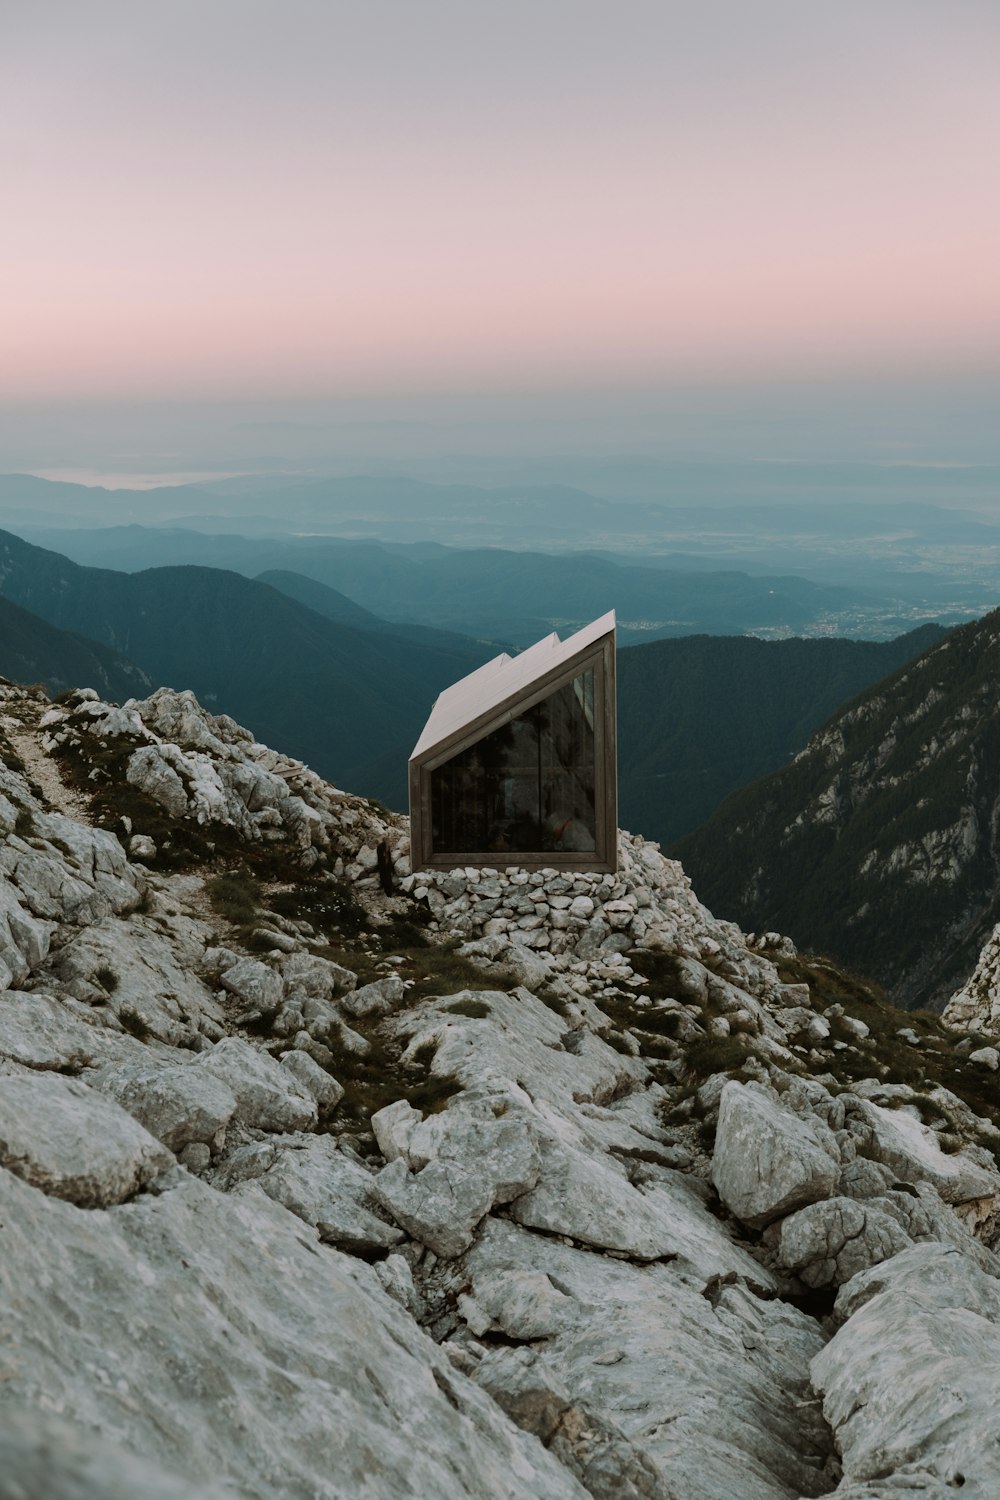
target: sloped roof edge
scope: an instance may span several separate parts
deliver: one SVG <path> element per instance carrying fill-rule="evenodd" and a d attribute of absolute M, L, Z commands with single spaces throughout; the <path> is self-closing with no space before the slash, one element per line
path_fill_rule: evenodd
<path fill-rule="evenodd" d="M 611 610 L 563 641 L 554 633 L 537 642 L 514 658 L 502 653 L 446 689 L 438 697 L 410 758 L 411 762 L 429 753 L 467 724 L 471 723 L 571 660 L 579 653 L 613 633 L 616 625 L 615 611 Z"/>

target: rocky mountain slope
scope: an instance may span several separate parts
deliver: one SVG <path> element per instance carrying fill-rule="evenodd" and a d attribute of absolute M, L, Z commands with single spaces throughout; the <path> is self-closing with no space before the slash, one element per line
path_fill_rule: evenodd
<path fill-rule="evenodd" d="M 970 968 L 999 915 L 1000 863 L 997 828 L 1000 777 L 1000 611 L 967 625 L 841 710 L 816 734 L 791 766 L 730 797 L 703 827 L 673 846 L 710 906 L 749 926 L 771 925 L 791 934 L 800 945 L 831 954 L 881 982 L 900 1005 L 940 1008 Z"/>
<path fill-rule="evenodd" d="M 900 1014 L 772 933 L 750 938 L 701 907 L 680 867 L 643 840 L 622 833 L 618 876 L 480 869 L 410 872 L 406 822 L 336 789 L 187 695 L 163 690 L 118 708 L 82 691 L 53 706 L 37 690 L 0 689 L 0 1498 L 210 1500 L 215 1497 L 739 1500 L 893 1500 L 1000 1489 L 994 1420 L 1000 1292 L 999 1121 L 987 1036 Z"/>

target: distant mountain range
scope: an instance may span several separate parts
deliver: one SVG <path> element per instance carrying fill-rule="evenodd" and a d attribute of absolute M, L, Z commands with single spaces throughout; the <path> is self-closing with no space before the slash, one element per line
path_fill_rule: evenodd
<path fill-rule="evenodd" d="M 986 610 L 1000 583 L 1000 469 L 996 466 L 877 463 L 670 462 L 627 455 L 579 460 L 464 460 L 458 455 L 418 473 L 281 472 L 268 460 L 265 471 L 146 489 L 105 488 L 20 474 L 0 475 L 0 524 L 86 564 L 134 568 L 183 563 L 229 567 L 252 574 L 273 567 L 309 572 L 293 560 L 270 556 L 253 566 L 218 552 L 219 542 L 294 536 L 304 545 L 330 536 L 398 545 L 602 552 L 614 561 L 665 566 L 676 573 L 699 568 L 781 577 L 792 574 L 874 597 L 886 618 L 876 631 L 862 598 L 860 636 L 887 638 L 898 631 L 894 615 L 913 621 L 912 609 L 950 624 Z M 39 534 L 41 529 L 120 528 L 136 525 L 209 534 L 216 551 L 147 554 L 131 561 L 101 553 L 103 540 Z M 733 629 L 703 618 L 690 629 Z"/>
<path fill-rule="evenodd" d="M 806 947 L 825 952 L 881 981 L 898 1004 L 939 1008 L 965 976 L 1000 914 L 1000 610 L 966 626 L 848 704 L 819 731 L 790 766 L 732 795 L 703 827 L 674 845 L 706 903 L 716 912 L 757 930 L 776 927 Z"/>
<path fill-rule="evenodd" d="M 393 623 L 410 623 L 525 646 L 552 629 L 569 632 L 612 607 L 617 611 L 622 644 L 701 633 L 736 634 L 762 630 L 802 633 L 830 617 L 872 602 L 865 592 L 814 583 L 800 577 L 670 569 L 627 563 L 588 553 L 566 555 L 487 548 L 459 550 L 426 543 L 394 545 L 323 537 L 262 539 L 130 526 L 95 531 L 31 530 L 33 542 L 55 547 L 82 563 L 132 571 L 153 566 L 188 564 L 231 569 L 252 577 L 294 573 L 337 590 L 365 610 Z"/>
<path fill-rule="evenodd" d="M 151 684 L 193 688 L 208 703 L 249 723 L 262 738 L 302 757 L 331 778 L 399 808 L 406 807 L 406 761 L 437 693 L 500 649 L 495 643 L 421 626 L 392 625 L 316 579 L 277 570 L 256 581 L 222 569 L 171 566 L 134 573 L 88 568 L 0 532 L 0 589 L 7 597 L 3 622 L 8 676 L 61 686 L 95 685 L 120 697 L 143 694 Z M 697 637 L 657 642 L 619 652 L 620 806 L 623 825 L 666 842 L 697 826 L 734 788 L 785 763 L 838 704 L 906 660 L 942 633 L 935 626 L 885 644 L 832 640 L 765 642 L 745 637 Z"/>

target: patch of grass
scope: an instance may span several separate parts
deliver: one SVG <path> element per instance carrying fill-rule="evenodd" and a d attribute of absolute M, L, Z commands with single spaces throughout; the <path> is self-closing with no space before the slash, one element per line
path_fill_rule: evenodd
<path fill-rule="evenodd" d="M 622 1032 L 617 1029 L 610 1029 L 599 1034 L 601 1040 L 621 1055 L 633 1056 L 632 1050 L 628 1045 Z"/>
<path fill-rule="evenodd" d="M 52 835 L 51 833 L 46 836 L 46 841 L 51 845 L 56 848 L 67 858 L 76 863 L 76 856 L 71 846 L 64 840 L 57 835 Z"/>
<path fill-rule="evenodd" d="M 731 1035 L 726 1037 L 707 1036 L 689 1043 L 684 1052 L 684 1062 L 689 1083 L 699 1085 L 714 1074 L 723 1073 L 730 1074 L 743 1066 L 752 1049 L 743 1035 Z"/>
<path fill-rule="evenodd" d="M 29 809 L 23 807 L 18 810 L 14 828 L 15 834 L 23 839 L 27 839 L 36 836 L 36 826 L 33 815 Z"/>
<path fill-rule="evenodd" d="M 470 999 L 462 998 L 444 1007 L 445 1012 L 462 1015 L 474 1019 L 486 1019 L 491 1013 L 490 1007 L 484 1002 Z"/>
<path fill-rule="evenodd" d="M 402 1046 L 396 1038 L 389 1039 L 375 1026 L 361 1022 L 355 1025 L 369 1043 L 370 1051 L 364 1056 L 346 1050 L 339 1052 L 330 1070 L 346 1092 L 335 1114 L 337 1132 L 348 1122 L 368 1131 L 371 1114 L 403 1097 L 415 1108 L 427 1113 L 437 1113 L 460 1088 L 458 1080 L 450 1075 L 438 1076 L 429 1071 L 435 1045 L 431 1042 L 405 1065 L 401 1061 Z"/>
<path fill-rule="evenodd" d="M 92 978 L 109 994 L 114 993 L 120 985 L 119 977 L 109 965 L 102 965 L 93 971 Z"/>
<path fill-rule="evenodd" d="M 27 768 L 22 758 L 7 741 L 3 741 L 0 751 L 5 767 L 12 772 L 23 776 L 26 775 Z"/>
<path fill-rule="evenodd" d="M 488 975 L 469 959 L 456 952 L 458 940 L 450 941 L 413 950 L 404 955 L 415 970 L 415 982 L 408 991 L 412 1001 L 453 993 L 458 990 L 510 990 L 518 985 L 515 977 L 502 969 Z"/>
<path fill-rule="evenodd" d="M 430 919 L 430 911 L 425 908 L 417 908 L 413 918 L 397 918 L 372 930 L 381 947 L 388 949 L 421 947 L 429 946 L 430 941 L 423 927 L 426 921 Z M 427 913 L 422 924 L 416 914 L 422 911 Z"/>
<path fill-rule="evenodd" d="M 150 862 L 152 868 L 166 870 L 184 869 L 239 850 L 242 842 L 234 832 L 219 825 L 202 826 L 190 818 L 177 819 L 127 780 L 127 763 L 136 746 L 133 740 L 116 740 L 106 746 L 98 740 L 81 736 L 79 740 L 69 740 L 56 747 L 54 751 L 66 780 L 90 799 L 90 813 L 96 825 L 121 837 L 123 817 L 130 819 L 132 832 L 145 834 L 152 838 L 157 848 L 156 858 Z"/>
<path fill-rule="evenodd" d="M 846 1013 L 868 1022 L 869 1015 L 877 1015 L 893 1009 L 886 1000 L 884 990 L 878 985 L 821 955 L 813 954 L 799 954 L 793 958 L 779 954 L 774 959 L 780 978 L 785 984 L 804 983 L 809 986 L 814 1008 L 822 1010 L 835 1003 L 843 1006 Z"/>
<path fill-rule="evenodd" d="M 643 987 L 643 993 L 653 1000 L 668 998 L 683 1000 L 688 998 L 680 981 L 680 962 L 676 955 L 640 949 L 629 952 L 628 958 L 633 971 L 647 980 L 647 985 Z"/>
<path fill-rule="evenodd" d="M 785 982 L 808 982 L 816 1009 L 836 1003 L 843 1006 L 845 1014 L 864 1021 L 871 1033 L 871 1040 L 858 1043 L 836 1019 L 831 1022 L 832 1036 L 849 1042 L 846 1048 L 831 1052 L 827 1066 L 839 1084 L 847 1088 L 860 1079 L 884 1073 L 887 1081 L 906 1084 L 915 1090 L 915 1100 L 929 1122 L 947 1113 L 930 1095 L 937 1084 L 948 1089 L 976 1113 L 1000 1128 L 1000 1096 L 994 1075 L 971 1066 L 953 1050 L 962 1035 L 946 1027 L 938 1016 L 926 1010 L 902 1011 L 888 1002 L 880 988 L 841 968 L 823 956 L 801 955 L 794 959 L 778 959 L 779 974 Z M 919 1048 L 898 1038 L 898 1030 L 909 1028 L 921 1039 Z M 1000 1148 L 988 1139 L 981 1143 L 996 1153 Z"/>
<path fill-rule="evenodd" d="M 462 939 L 452 939 L 439 943 L 420 942 L 417 946 L 384 949 L 379 931 L 375 929 L 363 934 L 363 941 L 354 946 L 335 943 L 313 946 L 313 951 L 357 973 L 360 986 L 386 976 L 385 958 L 390 955 L 394 960 L 393 971 L 408 982 L 407 1003 L 412 1006 L 422 1000 L 450 996 L 465 990 L 512 990 L 518 983 L 516 977 L 501 969 L 488 975 L 469 960 L 456 952 Z"/>
<path fill-rule="evenodd" d="M 641 1058 L 653 1060 L 672 1060 L 676 1054 L 676 1048 L 687 1013 L 671 1008 L 661 1008 L 654 1005 L 638 1007 L 633 999 L 617 996 L 598 999 L 597 1005 L 621 1031 L 632 1030 L 639 1044 Z M 603 1039 L 613 1045 L 611 1040 L 612 1032 L 602 1033 Z"/>
<path fill-rule="evenodd" d="M 311 878 L 296 882 L 291 888 L 279 891 L 270 896 L 268 903 L 271 909 L 279 915 L 292 920 L 309 922 L 318 933 L 329 941 L 356 938 L 370 926 L 367 913 L 357 900 L 352 889 L 346 882 L 328 878 Z"/>
<path fill-rule="evenodd" d="M 213 910 L 238 927 L 249 927 L 256 923 L 263 897 L 259 882 L 248 870 L 226 872 L 207 880 L 204 886 Z"/>
<path fill-rule="evenodd" d="M 540 1000 L 545 1006 L 563 1019 L 568 1019 L 569 1013 L 569 1002 L 563 997 L 559 995 L 547 986 L 541 986 L 535 993 L 536 998 Z"/>

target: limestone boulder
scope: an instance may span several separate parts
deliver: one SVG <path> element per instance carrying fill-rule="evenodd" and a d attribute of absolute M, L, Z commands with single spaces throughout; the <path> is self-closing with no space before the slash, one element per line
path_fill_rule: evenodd
<path fill-rule="evenodd" d="M 403 1229 L 442 1258 L 454 1258 L 470 1246 L 476 1228 L 493 1205 L 492 1187 L 475 1168 L 452 1160 L 431 1162 L 419 1173 L 411 1173 L 403 1160 L 399 1157 L 379 1172 L 373 1189 L 381 1206 Z"/>
<path fill-rule="evenodd" d="M 730 1081 L 722 1090 L 712 1165 L 712 1180 L 724 1204 L 743 1224 L 757 1229 L 808 1204 L 833 1195 L 841 1166 L 833 1134 L 812 1117 L 794 1112 L 757 1085 Z"/>
<path fill-rule="evenodd" d="M 237 1101 L 236 1118 L 243 1124 L 265 1131 L 295 1131 L 314 1127 L 319 1116 L 316 1096 L 289 1071 L 260 1049 L 243 1039 L 234 1036 L 224 1038 L 208 1051 L 199 1054 L 192 1066 L 204 1070 L 227 1085 Z"/>
<path fill-rule="evenodd" d="M 92 1209 L 120 1202 L 132 1196 L 175 1163 L 171 1154 L 118 1104 L 76 1080 L 59 1075 L 26 1073 L 0 1077 L 0 1165 L 43 1193 Z"/>
<path fill-rule="evenodd" d="M 104 1435 L 190 1486 L 259 1500 L 276 1495 L 352 1500 L 362 1494 L 398 1500 L 587 1500 L 587 1492 L 539 1442 L 518 1430 L 485 1392 L 463 1376 L 382 1287 L 372 1268 L 319 1243 L 315 1232 L 252 1184 L 230 1197 L 177 1170 L 166 1190 L 101 1213 L 84 1212 L 0 1171 L 0 1303 L 5 1308 L 0 1414 L 55 1408 L 66 1423 Z"/>
<path fill-rule="evenodd" d="M 830 1440 L 804 1375 L 826 1338 L 816 1321 L 779 1299 L 758 1297 L 737 1274 L 707 1281 L 672 1262 L 639 1264 L 565 1244 L 562 1240 L 490 1216 L 469 1250 L 447 1269 L 454 1291 L 477 1299 L 477 1288 L 517 1271 L 532 1279 L 544 1275 L 564 1300 L 551 1299 L 544 1345 L 536 1344 L 545 1364 L 542 1401 L 529 1400 L 525 1414 L 550 1412 L 556 1425 L 566 1404 L 596 1414 L 625 1437 L 654 1466 L 667 1494 L 688 1500 L 781 1500 L 829 1493 L 833 1484 L 826 1466 Z M 554 1388 L 557 1399 L 550 1409 L 544 1390 Z M 623 1487 L 630 1468 L 622 1463 L 619 1470 Z M 603 1482 L 613 1484 L 613 1468 Z"/>
<path fill-rule="evenodd" d="M 294 1077 L 298 1085 L 314 1097 L 321 1113 L 327 1113 L 335 1109 L 344 1097 L 344 1087 L 305 1050 L 295 1049 L 282 1054 L 280 1065 Z"/>
<path fill-rule="evenodd" d="M 477 1224 L 491 1208 L 517 1198 L 538 1183 L 542 1157 L 530 1121 L 513 1113 L 496 1118 L 485 1103 L 482 1116 L 463 1107 L 451 1108 L 423 1120 L 402 1100 L 375 1116 L 376 1137 L 384 1142 L 390 1162 L 375 1181 L 382 1203 L 399 1223 L 438 1254 L 453 1256 L 468 1247 Z"/>
<path fill-rule="evenodd" d="M 830 1343 L 811 1362 L 812 1379 L 843 1458 L 845 1487 L 859 1487 L 895 1476 L 924 1484 L 925 1492 L 945 1494 L 957 1489 L 985 1497 L 1000 1493 L 1000 1453 L 996 1441 L 996 1392 L 1000 1378 L 1000 1285 L 954 1248 L 934 1243 L 912 1247 L 850 1280 L 838 1295 L 837 1312 L 847 1319 Z"/>
<path fill-rule="evenodd" d="M 24 992 L 10 990 L 0 995 L 0 1056 L 34 1069 L 49 1069 L 69 1072 L 129 1060 L 148 1060 L 148 1049 L 128 1034 L 100 1025 L 89 1008 L 69 998 L 58 998 L 38 991 Z"/>
<path fill-rule="evenodd" d="M 287 993 L 295 993 L 324 1000 L 355 990 L 357 983 L 357 975 L 347 968 L 319 955 L 298 951 L 285 956 L 280 963 L 280 972 Z"/>
<path fill-rule="evenodd" d="M 575 1404 L 568 1389 L 536 1349 L 521 1348 L 490 1351 L 476 1369 L 476 1379 L 518 1426 L 538 1437 L 584 1485 L 593 1500 L 674 1500 L 674 1492 L 642 1449 L 632 1444 L 615 1424 L 589 1406 Z"/>
<path fill-rule="evenodd" d="M 959 1204 L 975 1199 L 991 1197 L 1000 1192 L 1000 1173 L 986 1169 L 962 1153 L 948 1154 L 942 1151 L 936 1134 L 906 1109 L 892 1110 L 863 1099 L 859 1104 L 863 1119 L 870 1129 L 874 1154 L 902 1181 L 911 1183 L 928 1182 L 946 1203 Z"/>
<path fill-rule="evenodd" d="M 476 1278 L 471 1292 L 459 1298 L 459 1308 L 466 1323 L 478 1335 L 497 1330 L 512 1339 L 531 1341 L 550 1337 L 559 1327 L 564 1314 L 572 1304 L 572 1300 L 558 1290 L 545 1273 L 514 1270 L 499 1270 Z"/>
<path fill-rule="evenodd" d="M 207 927 L 178 913 L 171 916 L 168 931 L 155 918 L 137 915 L 126 918 L 111 916 L 94 923 L 60 947 L 45 967 L 66 991 L 96 1007 L 106 1007 L 129 1029 L 144 1038 L 151 1037 L 175 1047 L 190 1047 L 200 1035 L 221 1036 L 224 1015 L 214 994 L 196 972 L 204 953 Z"/>
<path fill-rule="evenodd" d="M 105 1435 L 98 1436 L 34 1409 L 10 1409 L 0 1413 L 0 1500 L 100 1500 L 194 1500 L 224 1500 L 224 1491 L 212 1483 L 189 1482 L 167 1471 L 163 1465 L 149 1463 L 124 1450 Z"/>
<path fill-rule="evenodd" d="M 386 1015 L 402 1001 L 406 993 L 406 985 L 399 975 L 392 974 L 344 994 L 340 1001 L 341 1008 L 353 1017 Z"/>
<path fill-rule="evenodd" d="M 285 992 L 281 976 L 276 971 L 260 961 L 250 957 L 244 957 L 221 974 L 221 985 L 242 1004 L 248 1018 L 256 1019 L 274 1012 L 281 1003 Z"/>
<path fill-rule="evenodd" d="M 173 1152 L 178 1153 L 191 1143 L 220 1144 L 227 1125 L 237 1110 L 237 1099 L 228 1084 L 205 1069 L 182 1064 L 170 1066 L 134 1066 L 102 1072 L 90 1080 L 93 1086 L 113 1098 L 147 1130 Z"/>
<path fill-rule="evenodd" d="M 251 1181 L 303 1221 L 317 1228 L 322 1240 L 355 1255 L 383 1254 L 405 1239 L 401 1229 L 386 1219 L 373 1188 L 374 1174 L 338 1149 L 336 1142 L 329 1136 L 284 1136 L 277 1142 L 254 1143 L 240 1148 L 218 1166 L 212 1180 L 229 1192 Z"/>
<path fill-rule="evenodd" d="M 842 1196 L 807 1205 L 768 1230 L 778 1262 L 783 1268 L 795 1272 L 806 1285 L 813 1288 L 841 1285 L 859 1272 L 890 1258 L 912 1244 L 912 1239 L 897 1217 L 879 1206 L 881 1200 L 860 1201 Z"/>

